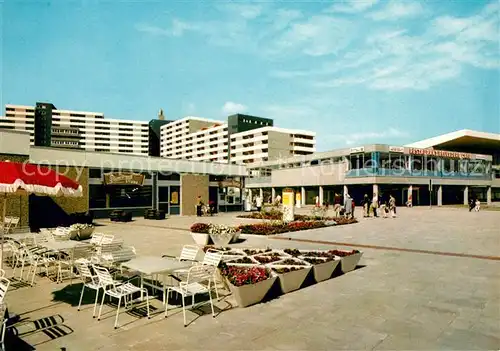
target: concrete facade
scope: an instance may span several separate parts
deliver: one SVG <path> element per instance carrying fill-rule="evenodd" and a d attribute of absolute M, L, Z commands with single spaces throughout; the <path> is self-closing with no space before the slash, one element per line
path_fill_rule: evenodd
<path fill-rule="evenodd" d="M 209 179 L 208 175 L 182 174 L 181 177 L 181 215 L 196 215 L 196 207 L 198 200 L 199 195 L 204 204 L 208 204 L 209 198 Z"/>

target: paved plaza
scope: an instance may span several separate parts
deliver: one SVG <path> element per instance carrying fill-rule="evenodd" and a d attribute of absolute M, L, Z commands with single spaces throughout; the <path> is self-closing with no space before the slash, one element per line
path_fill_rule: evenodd
<path fill-rule="evenodd" d="M 76 309 L 81 285 L 57 284 L 39 277 L 35 287 L 14 286 L 7 296 L 8 310 L 27 322 L 49 317 L 59 322 L 56 331 L 27 333 L 23 341 L 39 350 L 267 350 L 355 350 L 450 349 L 459 350 L 482 349 L 500 349 L 500 211 L 472 213 L 462 209 L 400 208 L 396 219 L 359 218 L 360 223 L 281 235 L 273 237 L 242 236 L 245 240 L 235 246 L 284 248 L 288 247 L 314 249 L 353 248 L 365 251 L 358 269 L 349 273 L 248 308 L 233 308 L 234 302 L 229 295 L 217 303 L 217 317 L 212 319 L 206 306 L 196 313 L 188 312 L 189 327 L 184 328 L 181 309 L 175 307 L 168 319 L 164 319 L 159 300 L 152 303 L 155 309 L 151 319 L 137 317 L 143 310 L 120 314 L 121 329 L 113 330 L 115 307 L 104 306 L 105 315 L 99 322 L 92 318 L 93 298 L 91 291 L 80 313 Z M 188 230 L 190 225 L 200 220 L 195 217 L 172 217 L 164 221 L 137 219 L 130 223 L 114 223 L 100 219 L 97 231 L 114 234 L 136 248 L 138 255 L 178 254 L 183 245 L 193 243 Z M 201 221 L 228 224 L 252 223 L 260 221 L 236 218 L 236 214 L 221 214 L 212 218 L 204 217 Z M 19 327 L 20 334 L 32 328 L 32 322 Z"/>

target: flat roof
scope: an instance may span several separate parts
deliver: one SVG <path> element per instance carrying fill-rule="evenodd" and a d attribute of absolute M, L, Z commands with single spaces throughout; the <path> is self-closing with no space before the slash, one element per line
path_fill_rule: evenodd
<path fill-rule="evenodd" d="M 445 145 L 466 147 L 469 145 L 472 147 L 480 146 L 478 147 L 495 148 L 500 149 L 500 134 L 464 129 L 419 141 L 406 145 L 407 147 L 424 148 L 429 148 L 439 146 L 447 146 Z"/>

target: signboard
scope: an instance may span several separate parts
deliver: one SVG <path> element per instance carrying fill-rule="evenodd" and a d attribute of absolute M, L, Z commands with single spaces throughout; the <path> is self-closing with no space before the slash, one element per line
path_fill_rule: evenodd
<path fill-rule="evenodd" d="M 286 223 L 290 222 L 294 220 L 294 200 L 295 194 L 293 190 L 294 189 L 284 189 L 282 194 L 283 212 L 283 221 Z"/>
<path fill-rule="evenodd" d="M 410 148 L 409 150 L 409 154 L 416 155 L 425 155 L 441 157 L 450 158 L 466 159 L 470 159 L 472 158 L 472 154 L 460 152 L 446 151 L 440 150 L 428 149 Z"/>
<path fill-rule="evenodd" d="M 175 191 L 171 193 L 171 204 L 178 204 L 179 202 L 179 196 L 178 192 Z"/>
<path fill-rule="evenodd" d="M 144 183 L 145 175 L 138 173 L 104 173 L 104 181 L 105 185 L 137 185 L 142 186 Z"/>
<path fill-rule="evenodd" d="M 475 159 L 480 160 L 489 160 L 489 156 L 485 155 L 481 155 L 477 154 L 475 155 Z"/>
<path fill-rule="evenodd" d="M 404 153 L 404 147 L 396 146 L 389 146 L 389 152 L 402 153 Z"/>
<path fill-rule="evenodd" d="M 364 152 L 364 147 L 354 147 L 356 148 L 351 148 L 350 151 L 351 155 L 353 153 L 359 153 Z"/>
<path fill-rule="evenodd" d="M 219 183 L 219 187 L 222 188 L 232 188 L 230 187 L 240 188 L 241 186 L 241 182 L 234 180 L 226 180 L 224 181 L 220 181 Z"/>

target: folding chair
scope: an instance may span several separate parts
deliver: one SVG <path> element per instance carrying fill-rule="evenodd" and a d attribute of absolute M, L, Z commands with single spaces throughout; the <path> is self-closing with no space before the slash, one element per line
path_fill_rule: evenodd
<path fill-rule="evenodd" d="M 188 270 L 187 281 L 185 282 L 180 282 L 179 287 L 169 287 L 167 290 L 167 294 L 165 310 L 165 319 L 168 315 L 168 306 L 170 291 L 174 291 L 181 295 L 184 322 L 184 326 L 187 327 L 186 316 L 186 307 L 185 298 L 190 296 L 192 299 L 191 308 L 194 308 L 194 302 L 196 294 L 203 294 L 208 293 L 213 317 L 215 316 L 211 292 L 211 286 L 214 275 L 214 266 L 195 265 Z M 203 282 L 208 282 L 208 285 L 204 285 Z"/>

